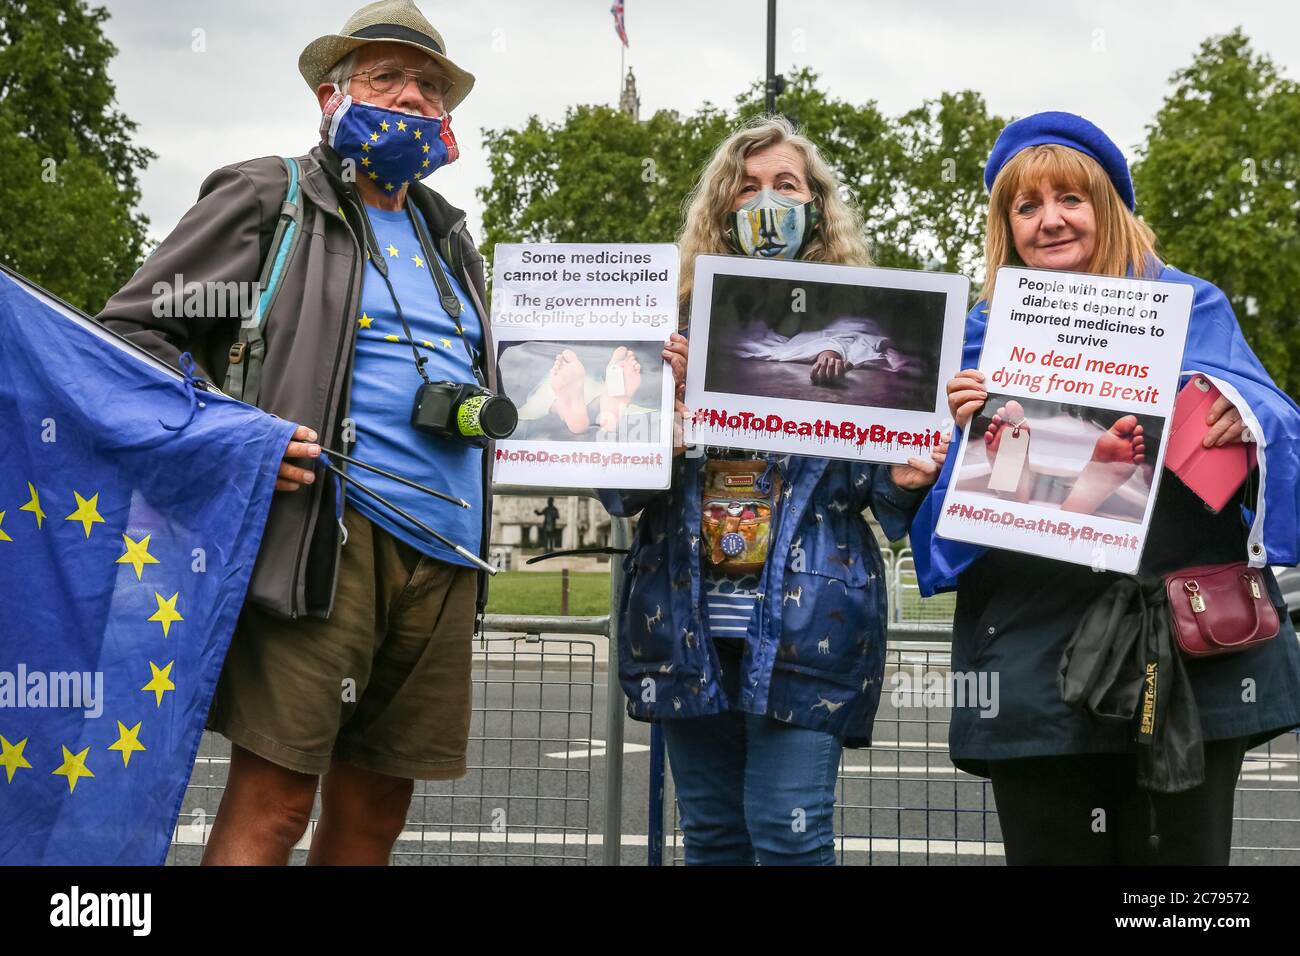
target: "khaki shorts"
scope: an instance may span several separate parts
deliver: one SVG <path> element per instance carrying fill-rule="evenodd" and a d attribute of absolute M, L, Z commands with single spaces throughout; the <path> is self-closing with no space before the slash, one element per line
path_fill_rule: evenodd
<path fill-rule="evenodd" d="M 279 619 L 250 604 L 243 610 L 218 683 L 206 726 L 242 747 L 288 769 L 320 776 L 335 760 L 404 779 L 449 779 L 464 776 L 471 707 L 471 663 L 477 582 L 475 570 L 426 557 L 349 508 L 344 519 L 349 538 L 342 550 L 335 604 L 330 618 Z"/>

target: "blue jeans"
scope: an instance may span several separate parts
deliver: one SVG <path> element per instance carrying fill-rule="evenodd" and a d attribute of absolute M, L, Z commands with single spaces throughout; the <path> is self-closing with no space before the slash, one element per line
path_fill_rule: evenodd
<path fill-rule="evenodd" d="M 835 787 L 842 748 L 841 737 L 792 725 L 767 717 L 732 711 L 712 716 L 665 720 L 661 722 L 676 791 L 687 865 L 835 865 L 834 824 Z"/>

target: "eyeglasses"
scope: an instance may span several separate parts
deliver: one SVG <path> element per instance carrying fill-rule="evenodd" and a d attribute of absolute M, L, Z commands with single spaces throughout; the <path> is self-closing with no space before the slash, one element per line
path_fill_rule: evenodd
<path fill-rule="evenodd" d="M 394 64 L 380 64 L 371 68 L 351 74 L 349 78 L 357 76 L 365 76 L 370 89 L 376 94 L 397 95 L 405 88 L 407 82 L 412 79 L 416 80 L 420 92 L 424 99 L 433 104 L 440 104 L 453 85 L 452 81 L 444 74 L 430 70 L 420 70 L 406 69 Z"/>

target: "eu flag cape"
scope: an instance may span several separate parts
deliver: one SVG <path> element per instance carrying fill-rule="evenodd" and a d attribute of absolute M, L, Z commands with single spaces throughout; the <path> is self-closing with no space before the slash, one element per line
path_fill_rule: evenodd
<path fill-rule="evenodd" d="M 257 555 L 278 467 L 295 425 L 206 390 L 11 273 L 0 273 L 0 864 L 161 864 L 165 859 L 216 682 Z"/>
<path fill-rule="evenodd" d="M 1244 559 L 1257 568 L 1268 564 L 1292 566 L 1300 562 L 1300 407 L 1274 383 L 1245 340 L 1226 296 L 1213 284 L 1165 265 L 1158 279 L 1192 284 L 1195 292 L 1183 362 L 1183 378 L 1195 373 L 1205 374 L 1238 409 L 1257 442 L 1259 492 L 1256 510 L 1243 515 L 1250 529 Z M 986 547 L 940 538 L 934 534 L 957 457 L 955 451 L 947 459 L 937 481 L 915 515 L 909 534 L 920 588 L 924 596 L 955 589 L 959 575 L 987 551 Z M 987 303 L 980 303 L 968 314 L 961 368 L 975 368 L 979 362 L 987 321 Z"/>

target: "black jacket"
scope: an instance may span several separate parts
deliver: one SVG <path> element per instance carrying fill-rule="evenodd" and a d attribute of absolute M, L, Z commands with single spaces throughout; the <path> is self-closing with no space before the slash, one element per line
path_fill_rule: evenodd
<path fill-rule="evenodd" d="M 1131 726 L 1099 720 L 1062 702 L 1057 676 L 1063 652 L 1082 617 L 1122 575 L 1016 552 L 991 550 L 961 574 L 954 623 L 951 667 L 955 673 L 983 675 L 990 686 L 996 678 L 997 711 L 984 717 L 976 706 L 953 706 L 948 743 L 955 766 L 987 777 L 987 760 L 1074 754 L 1135 752 L 1137 746 Z M 1205 741 L 1244 737 L 1255 745 L 1300 724 L 1300 644 L 1282 609 L 1282 629 L 1276 638 L 1244 652 L 1184 661 Z M 1161 480 L 1140 572 L 1155 576 L 1189 566 L 1233 562 L 1245 553 L 1245 529 L 1239 516 L 1241 494 L 1216 515 L 1167 470 Z M 1273 575 L 1266 567 L 1263 573 L 1275 606 L 1284 606 Z"/>
<path fill-rule="evenodd" d="M 344 450 L 341 424 L 348 415 L 354 343 L 360 304 L 369 222 L 353 188 L 342 182 L 338 155 L 327 146 L 319 146 L 299 158 L 303 205 L 302 233 L 265 322 L 266 352 L 259 406 L 268 412 L 314 429 L 325 445 Z M 238 338 L 239 315 L 157 315 L 157 287 L 172 288 L 178 275 L 184 283 L 256 283 L 288 188 L 287 175 L 280 157 L 264 157 L 217 169 L 202 185 L 198 201 L 101 312 L 100 321 L 174 367 L 182 351 L 189 351 L 213 383 L 224 382 L 230 348 Z M 318 481 L 297 491 L 275 494 L 247 598 L 276 615 L 327 617 L 332 607 L 341 545 L 333 481 Z M 407 193 L 422 214 L 440 251 L 472 300 L 482 326 L 488 386 L 496 389 L 496 373 L 485 301 L 483 261 L 465 227 L 464 213 L 418 182 Z M 481 550 L 485 557 L 490 535 L 492 447 L 483 453 L 483 516 Z M 481 615 L 487 599 L 486 574 L 480 574 L 478 609 Z"/>

